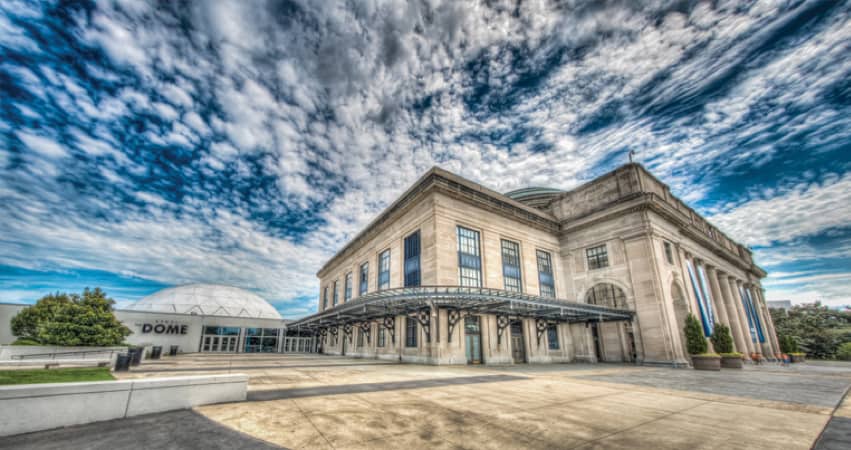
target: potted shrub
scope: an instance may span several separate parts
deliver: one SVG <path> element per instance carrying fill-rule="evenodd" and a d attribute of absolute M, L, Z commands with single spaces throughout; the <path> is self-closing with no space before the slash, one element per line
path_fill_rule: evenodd
<path fill-rule="evenodd" d="M 741 369 L 743 365 L 742 354 L 734 351 L 733 346 L 733 340 L 728 326 L 718 323 L 715 324 L 711 338 L 715 351 L 719 353 L 721 357 L 721 367 L 726 368 Z"/>
<path fill-rule="evenodd" d="M 708 345 L 703 335 L 701 324 L 700 324 L 693 314 L 689 314 L 686 319 L 685 330 L 687 350 L 691 356 L 692 360 L 693 368 L 697 370 L 720 370 L 721 366 L 721 359 L 719 355 L 714 353 L 708 353 Z"/>
<path fill-rule="evenodd" d="M 792 363 L 797 363 L 804 362 L 806 354 L 799 351 L 798 345 L 796 340 L 791 335 L 785 335 L 779 338 L 779 342 L 781 349 L 781 351 L 789 355 Z"/>

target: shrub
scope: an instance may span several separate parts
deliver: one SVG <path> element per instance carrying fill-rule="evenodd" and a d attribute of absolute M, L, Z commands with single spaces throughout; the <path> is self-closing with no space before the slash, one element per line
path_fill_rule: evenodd
<path fill-rule="evenodd" d="M 781 352 L 789 354 L 793 353 L 797 353 L 799 350 L 797 342 L 791 335 L 783 335 L 778 338 Z"/>
<path fill-rule="evenodd" d="M 839 346 L 836 354 L 838 359 L 847 361 L 851 361 L 851 342 L 845 342 Z"/>
<path fill-rule="evenodd" d="M 713 333 L 710 339 L 712 341 L 715 351 L 719 353 L 733 353 L 733 341 L 729 327 L 720 323 L 716 323 L 713 329 Z"/>
<path fill-rule="evenodd" d="M 706 353 L 708 349 L 708 345 L 702 331 L 702 326 L 693 314 L 689 314 L 686 319 L 684 331 L 686 336 L 687 351 L 692 355 L 698 355 Z"/>
<path fill-rule="evenodd" d="M 14 341 L 11 345 L 17 345 L 22 346 L 35 345 L 33 346 L 41 345 L 39 342 L 33 339 L 27 338 L 19 338 Z"/>

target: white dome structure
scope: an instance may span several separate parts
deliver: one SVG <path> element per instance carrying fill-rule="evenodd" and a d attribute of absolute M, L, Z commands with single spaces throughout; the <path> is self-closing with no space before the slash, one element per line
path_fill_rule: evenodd
<path fill-rule="evenodd" d="M 281 319 L 280 315 L 274 307 L 261 297 L 246 290 L 231 286 L 211 284 L 190 284 L 161 290 L 130 305 L 123 309 L 133 311 L 204 315 L 209 316 L 237 317 L 271 319 Z"/>

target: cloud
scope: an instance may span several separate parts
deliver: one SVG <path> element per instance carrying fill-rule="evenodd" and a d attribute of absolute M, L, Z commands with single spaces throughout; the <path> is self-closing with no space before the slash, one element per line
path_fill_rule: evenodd
<path fill-rule="evenodd" d="M 712 215 L 711 220 L 740 242 L 756 246 L 768 246 L 772 244 L 819 233 L 832 228 L 848 226 L 851 221 L 851 209 L 846 205 L 851 205 L 851 173 L 847 173 L 842 176 L 829 176 L 817 183 L 801 183 L 779 192 L 774 193 L 770 198 L 760 198 L 747 202 L 727 212 Z"/>
<path fill-rule="evenodd" d="M 572 2 L 567 5 L 542 2 L 368 2 L 331 4 L 303 1 L 221 1 L 190 4 L 131 1 L 99 2 L 88 9 L 76 4 L 5 4 L 0 7 L 0 51 L 0 112 L 0 214 L 0 262 L 17 267 L 92 269 L 131 273 L 161 283 L 224 282 L 250 288 L 294 311 L 313 307 L 318 289 L 314 274 L 321 264 L 432 165 L 439 165 L 502 192 L 532 184 L 571 188 L 625 162 L 628 150 L 732 236 L 759 248 L 757 257 L 783 266 L 794 242 L 846 224 L 851 118 L 848 85 L 851 28 L 848 5 L 717 2 Z"/>

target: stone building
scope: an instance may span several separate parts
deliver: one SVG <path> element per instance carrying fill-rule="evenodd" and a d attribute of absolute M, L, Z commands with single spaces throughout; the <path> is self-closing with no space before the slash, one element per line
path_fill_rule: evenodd
<path fill-rule="evenodd" d="M 320 269 L 319 312 L 288 325 L 289 331 L 319 335 L 323 353 L 438 364 L 600 361 L 631 361 L 647 364 L 688 365 L 683 329 L 689 311 L 701 320 L 707 337 L 716 321 L 730 326 L 737 352 L 772 357 L 780 350 L 759 280 L 767 274 L 753 263 L 751 251 L 726 236 L 671 193 L 669 188 L 638 164 L 628 164 L 570 191 L 541 188 L 528 188 L 502 194 L 438 168 L 431 169 Z"/>

